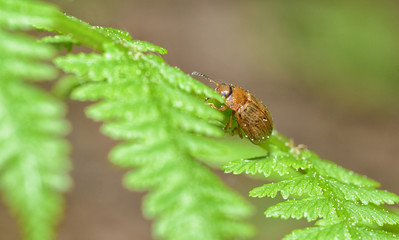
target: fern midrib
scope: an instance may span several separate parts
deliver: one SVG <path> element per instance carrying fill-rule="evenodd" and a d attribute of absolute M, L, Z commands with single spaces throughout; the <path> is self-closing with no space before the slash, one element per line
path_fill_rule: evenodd
<path fill-rule="evenodd" d="M 86 46 L 98 51 L 104 52 L 104 46 L 108 44 L 113 44 L 114 40 L 107 36 L 96 31 L 95 28 L 85 23 L 78 21 L 74 21 L 66 15 L 59 12 L 57 16 L 55 26 L 49 26 L 50 28 L 55 27 L 56 31 L 63 34 L 68 35 L 72 34 L 75 39 Z M 115 44 L 118 49 L 128 53 L 128 49 L 120 44 Z M 90 29 L 88 32 L 88 27 Z"/>

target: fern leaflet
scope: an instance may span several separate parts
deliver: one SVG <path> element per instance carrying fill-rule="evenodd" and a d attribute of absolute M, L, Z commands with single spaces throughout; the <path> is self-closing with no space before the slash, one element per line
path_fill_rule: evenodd
<path fill-rule="evenodd" d="M 280 192 L 283 198 L 288 200 L 269 207 L 265 213 L 267 217 L 293 218 L 298 219 L 305 218 L 309 221 L 316 221 L 319 226 L 294 231 L 283 239 L 396 239 L 396 234 L 378 229 L 378 227 L 386 224 L 393 225 L 399 224 L 399 216 L 386 210 L 381 205 L 399 203 L 399 196 L 385 191 L 374 189 L 380 185 L 372 180 L 342 168 L 333 163 L 321 159 L 315 154 L 309 151 L 298 148 L 280 134 L 274 132 L 270 139 L 269 146 L 269 155 L 263 159 L 257 160 L 243 160 L 230 162 L 223 167 L 225 171 L 239 174 L 244 172 L 253 175 L 261 173 L 266 177 L 274 173 L 280 175 L 282 180 L 277 182 L 265 184 L 250 191 L 250 196 L 262 198 L 266 196 L 274 198 Z"/>
<path fill-rule="evenodd" d="M 1 151 L 0 158 L 0 185 L 4 200 L 19 221 L 25 240 L 48 240 L 54 238 L 54 226 L 57 222 L 62 212 L 63 200 L 61 193 L 69 187 L 70 183 L 67 173 L 69 166 L 67 159 L 68 146 L 60 137 L 66 134 L 68 128 L 66 123 L 63 119 L 64 111 L 64 106 L 43 91 L 23 80 L 40 81 L 54 77 L 56 72 L 53 68 L 39 61 L 51 58 L 54 53 L 53 49 L 38 42 L 34 39 L 25 35 L 16 33 L 21 29 L 31 29 L 34 24 L 48 24 L 57 12 L 53 7 L 31 1 L 14 1 L 0 0 L 0 146 Z"/>

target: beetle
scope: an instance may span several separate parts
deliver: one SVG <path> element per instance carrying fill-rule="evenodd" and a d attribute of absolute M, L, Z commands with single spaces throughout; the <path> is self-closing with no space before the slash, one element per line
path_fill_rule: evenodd
<path fill-rule="evenodd" d="M 217 110 L 224 111 L 228 108 L 233 111 L 225 128 L 231 128 L 234 116 L 238 124 L 239 128 L 232 131 L 237 130 L 237 131 L 242 139 L 242 135 L 240 130 L 241 128 L 251 141 L 251 142 L 258 145 L 266 141 L 271 135 L 273 128 L 273 123 L 271 115 L 269 111 L 264 104 L 251 93 L 233 84 L 217 83 L 202 73 L 197 72 L 193 72 L 192 75 L 196 75 L 204 78 L 210 81 L 216 85 L 215 91 L 221 95 L 226 99 L 225 104 L 218 108 L 212 103 L 207 103 Z"/>

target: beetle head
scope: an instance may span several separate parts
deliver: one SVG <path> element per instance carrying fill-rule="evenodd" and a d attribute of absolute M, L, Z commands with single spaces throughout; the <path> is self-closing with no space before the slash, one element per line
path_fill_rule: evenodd
<path fill-rule="evenodd" d="M 217 84 L 217 88 L 215 90 L 221 95 L 225 98 L 228 98 L 232 93 L 232 87 L 230 85 L 226 84 L 222 83 L 224 84 Z"/>

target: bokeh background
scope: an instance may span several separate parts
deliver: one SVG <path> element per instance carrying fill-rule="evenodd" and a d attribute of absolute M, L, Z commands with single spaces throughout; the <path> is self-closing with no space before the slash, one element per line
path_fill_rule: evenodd
<path fill-rule="evenodd" d="M 169 65 L 177 66 L 187 73 L 197 71 L 207 74 L 217 81 L 235 84 L 249 90 L 265 103 L 271 111 L 277 130 L 303 144 L 320 155 L 358 173 L 364 174 L 382 183 L 382 188 L 399 194 L 399 10 L 399 2 L 394 0 L 367 1 L 265 0 L 236 1 L 130 0 L 50 0 L 67 13 L 95 25 L 119 28 L 130 32 L 135 39 L 148 41 L 166 48 L 170 52 L 164 57 Z M 72 145 L 71 157 L 74 167 L 71 173 L 76 184 L 67 195 L 65 216 L 59 227 L 59 240 L 106 240 L 151 239 L 151 222 L 141 215 L 141 198 L 146 194 L 126 191 L 120 183 L 124 171 L 113 166 L 107 161 L 107 154 L 115 143 L 98 132 L 100 124 L 87 119 L 84 114 L 85 104 L 70 101 L 68 117 L 74 129 L 68 137 Z M 258 210 L 251 220 L 259 229 L 256 239 L 280 239 L 293 229 L 310 225 L 304 221 L 272 219 L 266 219 L 262 212 L 276 200 L 247 198 Z M 0 239 L 19 239 L 16 226 L 4 207 L 0 207 Z M 225 175 L 225 182 L 246 196 L 249 190 L 264 182 L 240 176 Z"/>

